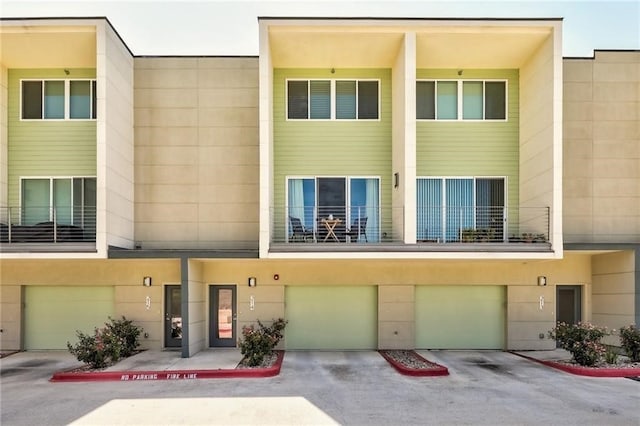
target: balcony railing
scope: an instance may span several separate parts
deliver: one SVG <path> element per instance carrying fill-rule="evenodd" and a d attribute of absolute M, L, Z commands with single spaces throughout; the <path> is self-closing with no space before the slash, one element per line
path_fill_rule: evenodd
<path fill-rule="evenodd" d="M 287 250 L 305 250 L 300 243 L 334 246 L 345 244 L 359 244 L 352 249 L 362 246 L 405 246 L 404 233 L 404 209 L 387 206 L 377 207 L 358 206 L 288 207 L 272 209 L 272 245 Z M 476 244 L 485 243 L 508 245 L 514 248 L 516 244 L 542 243 L 547 250 L 549 246 L 549 207 L 521 208 L 462 206 L 454 207 L 432 206 L 418 207 L 416 211 L 416 245 L 429 246 L 436 245 L 442 247 L 448 245 L 468 243 Z"/>
<path fill-rule="evenodd" d="M 549 241 L 549 207 L 535 208 L 524 207 L 514 208 L 491 206 L 457 206 L 453 207 L 433 206 L 426 206 L 417 209 L 417 233 L 416 238 L 418 242 L 455 243 L 530 243 L 534 242 L 545 243 Z"/>
<path fill-rule="evenodd" d="M 95 242 L 96 230 L 96 209 L 85 207 L 0 207 L 0 242 L 13 244 L 22 243 L 66 243 Z"/>

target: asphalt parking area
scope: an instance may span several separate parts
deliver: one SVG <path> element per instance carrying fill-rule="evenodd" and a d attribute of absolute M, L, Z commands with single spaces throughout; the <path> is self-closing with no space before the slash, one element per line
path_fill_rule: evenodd
<path fill-rule="evenodd" d="M 394 424 L 532 424 L 621 424 L 638 425 L 640 421 L 640 383 L 622 378 L 595 378 L 576 376 L 555 370 L 506 352 L 478 351 L 419 351 L 425 358 L 448 367 L 450 375 L 442 377 L 410 377 L 399 374 L 376 352 L 287 352 L 280 375 L 273 378 L 200 380 L 196 381 L 123 383 L 115 382 L 87 383 L 48 383 L 48 377 L 65 361 L 57 358 L 45 364 L 21 369 L 15 366 L 9 374 L 2 373 L 1 425 L 38 424 L 61 424 L 94 419 L 93 424 L 178 424 L 206 423 L 211 424 L 302 424 L 306 422 L 373 425 Z M 41 362 L 48 358 L 44 353 Z"/>

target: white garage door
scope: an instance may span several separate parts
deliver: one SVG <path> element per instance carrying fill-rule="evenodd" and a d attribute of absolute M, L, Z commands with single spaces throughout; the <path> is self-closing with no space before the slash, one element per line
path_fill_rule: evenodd
<path fill-rule="evenodd" d="M 67 340 L 73 344 L 77 341 L 76 330 L 80 330 L 86 333 L 92 332 L 95 327 L 102 327 L 107 320 L 109 316 L 113 316 L 114 300 L 114 287 L 26 286 L 25 291 L 24 318 L 25 334 L 25 350 L 66 349 Z"/>
<path fill-rule="evenodd" d="M 504 286 L 416 286 L 416 347 L 422 349 L 503 349 L 505 342 L 506 300 L 506 291 Z"/>
<path fill-rule="evenodd" d="M 285 299 L 286 303 L 286 318 L 288 322 L 285 331 L 286 349 L 375 349 L 377 345 L 377 287 L 361 287 L 313 286 L 311 287 L 287 287 Z"/>

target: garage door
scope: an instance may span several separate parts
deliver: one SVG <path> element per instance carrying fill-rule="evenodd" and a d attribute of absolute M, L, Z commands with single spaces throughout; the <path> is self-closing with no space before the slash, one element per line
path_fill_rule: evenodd
<path fill-rule="evenodd" d="M 416 347 L 422 349 L 503 349 L 505 337 L 506 293 L 504 286 L 417 286 L 416 291 Z"/>
<path fill-rule="evenodd" d="M 95 327 L 100 327 L 108 320 L 108 316 L 113 316 L 114 298 L 114 287 L 75 287 L 53 286 L 26 286 L 25 291 L 24 320 L 25 328 L 25 349 L 29 350 L 46 349 L 66 349 L 66 341 L 77 342 L 76 330 L 80 330 L 86 333 L 92 332 Z"/>
<path fill-rule="evenodd" d="M 375 349 L 377 345 L 377 292 L 376 287 L 324 287 L 314 286 L 312 287 L 287 287 L 285 299 L 286 303 L 286 318 L 288 322 L 285 332 L 286 349 Z"/>

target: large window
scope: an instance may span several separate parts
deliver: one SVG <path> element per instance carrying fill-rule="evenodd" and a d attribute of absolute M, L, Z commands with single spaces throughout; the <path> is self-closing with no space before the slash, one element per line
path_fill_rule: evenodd
<path fill-rule="evenodd" d="M 506 106 L 507 86 L 505 81 L 479 80 L 426 80 L 416 82 L 416 109 L 417 119 L 430 120 L 506 120 L 507 115 Z"/>
<path fill-rule="evenodd" d="M 22 178 L 21 183 L 21 225 L 33 225 L 44 222 L 55 222 L 62 225 L 72 225 L 82 227 L 85 231 L 85 237 L 95 233 L 96 203 L 96 177 L 72 177 L 56 178 L 44 177 L 42 178 Z"/>
<path fill-rule="evenodd" d="M 353 228 L 353 224 L 364 223 L 366 218 L 366 240 L 370 242 L 379 241 L 380 203 L 380 193 L 379 189 L 380 181 L 379 177 L 357 177 L 304 177 L 288 178 L 287 185 L 287 205 L 288 216 L 299 219 L 306 229 L 317 231 L 318 235 L 322 236 L 324 231 L 321 220 L 330 216 L 341 221 L 340 225 L 336 229 L 337 233 L 343 237 L 345 230 Z M 361 238 L 361 234 L 354 237 Z"/>
<path fill-rule="evenodd" d="M 379 80 L 287 80 L 287 118 L 291 120 L 377 120 L 379 116 Z"/>
<path fill-rule="evenodd" d="M 481 231 L 489 242 L 500 242 L 504 240 L 505 236 L 504 228 L 506 219 L 505 196 L 505 178 L 483 178 L 435 177 L 433 178 L 418 178 L 417 183 L 417 241 L 441 242 L 462 241 L 466 232 L 476 235 Z"/>
<path fill-rule="evenodd" d="M 69 119 L 73 120 L 82 119 L 87 120 L 96 118 L 96 80 L 21 80 L 21 118 L 29 120 L 60 120 Z"/>

